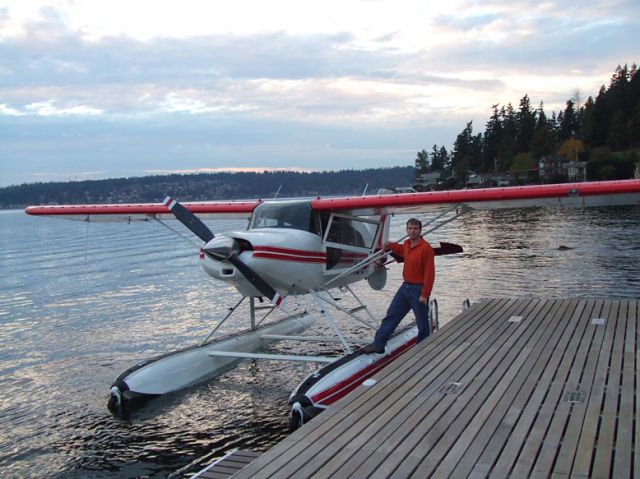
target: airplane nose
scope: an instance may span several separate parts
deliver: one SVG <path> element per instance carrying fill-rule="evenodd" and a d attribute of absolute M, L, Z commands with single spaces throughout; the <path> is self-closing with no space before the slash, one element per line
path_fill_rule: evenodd
<path fill-rule="evenodd" d="M 213 259 L 220 261 L 228 260 L 231 256 L 239 253 L 240 248 L 238 242 L 232 238 L 220 235 L 215 237 L 205 245 L 203 249 L 205 253 Z"/>

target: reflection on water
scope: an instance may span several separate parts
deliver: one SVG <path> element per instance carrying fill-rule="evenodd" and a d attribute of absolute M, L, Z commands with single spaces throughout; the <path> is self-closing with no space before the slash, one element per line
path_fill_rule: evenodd
<path fill-rule="evenodd" d="M 0 466 L 4 477 L 163 477 L 197 458 L 213 458 L 235 447 L 264 451 L 287 434 L 287 394 L 312 369 L 312 365 L 246 361 L 231 372 L 202 385 L 157 399 L 125 419 L 113 417 L 105 408 L 112 379 L 136 360 L 195 343 L 206 335 L 212 322 L 237 300 L 233 289 L 209 279 L 198 266 L 197 251 L 156 224 L 87 224 L 27 216 L 19 212 L 1 212 L 0 219 Z M 637 239 L 640 223 L 640 207 L 581 210 L 534 209 L 474 212 L 432 234 L 428 239 L 435 244 L 440 239 L 463 245 L 465 254 L 438 258 L 435 292 L 443 323 L 458 314 L 462 300 L 506 296 L 573 297 L 588 296 L 640 297 L 640 247 Z M 380 318 L 401 277 L 401 268 L 395 265 L 390 270 L 388 285 L 383 292 L 372 292 L 364 281 L 353 288 Z M 366 337 L 371 333 L 335 314 L 349 335 Z M 394 218 L 391 238 L 403 236 L 405 216 Z M 244 227 L 245 222 L 213 223 L 214 231 Z M 273 348 L 277 352 L 299 351 L 299 345 L 283 344 Z M 228 331 L 238 326 L 238 321 L 225 327 Z M 328 352 L 335 352 L 335 346 L 324 346 Z"/>

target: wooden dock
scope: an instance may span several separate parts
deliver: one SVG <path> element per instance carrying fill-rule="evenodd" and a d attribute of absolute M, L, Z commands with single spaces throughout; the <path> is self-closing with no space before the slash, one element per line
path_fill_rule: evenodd
<path fill-rule="evenodd" d="M 529 299 L 488 299 L 474 305 L 437 332 L 376 375 L 374 386 L 359 388 L 235 474 L 234 478 L 316 478 L 537 477 L 601 477 L 640 478 L 639 364 L 639 301 L 587 299 L 551 300 Z"/>

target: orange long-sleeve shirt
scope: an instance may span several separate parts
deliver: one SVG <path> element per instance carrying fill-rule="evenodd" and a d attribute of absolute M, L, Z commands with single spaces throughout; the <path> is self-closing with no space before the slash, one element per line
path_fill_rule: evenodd
<path fill-rule="evenodd" d="M 422 284 L 422 295 L 426 297 L 430 296 L 434 284 L 435 276 L 434 251 L 427 241 L 422 238 L 416 246 L 412 247 L 409 238 L 402 243 L 389 242 L 389 246 L 395 255 L 403 257 L 404 261 L 403 278 L 405 282 Z"/>

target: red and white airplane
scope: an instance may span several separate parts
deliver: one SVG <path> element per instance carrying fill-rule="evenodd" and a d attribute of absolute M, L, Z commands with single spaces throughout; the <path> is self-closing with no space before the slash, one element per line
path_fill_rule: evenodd
<path fill-rule="evenodd" d="M 85 221 L 160 221 L 177 218 L 204 243 L 199 251 L 202 266 L 213 279 L 233 284 L 242 298 L 201 344 L 135 365 L 116 378 L 111 391 L 110 408 L 120 408 L 133 399 L 167 393 L 207 379 L 240 359 L 260 357 L 273 359 L 274 355 L 254 353 L 270 341 L 282 340 L 309 326 L 315 318 L 302 314 L 290 314 L 273 323 L 262 323 L 268 314 L 256 323 L 254 298 L 267 298 L 272 306 L 287 312 L 287 296 L 310 294 L 318 304 L 329 304 L 375 329 L 377 322 L 356 296 L 360 307 L 348 310 L 338 305 L 326 291 L 339 287 L 352 293 L 349 284 L 366 279 L 374 289 L 383 288 L 387 273 L 381 261 L 387 255 L 382 246 L 389 238 L 390 219 L 395 214 L 432 214 L 430 221 L 424 222 L 426 234 L 472 208 L 498 208 L 552 206 L 586 207 L 591 206 L 640 204 L 640 179 L 604 182 L 593 182 L 332 198 L 189 203 L 182 204 L 168 197 L 163 203 L 135 204 L 30 206 L 25 210 L 29 215 L 61 217 Z M 325 368 L 336 372 L 335 378 L 327 380 L 327 374 L 315 374 L 323 379 L 323 389 L 317 397 L 337 399 L 415 341 L 415 332 L 391 342 L 383 355 L 366 355 L 352 351 L 353 342 L 344 338 L 325 308 L 321 308 L 347 353 L 360 364 L 345 371 L 336 366 L 335 358 L 299 356 L 284 358 L 335 363 Z M 250 298 L 251 324 L 247 331 L 231 337 L 211 339 L 216 330 L 238 307 L 245 298 Z M 245 218 L 249 220 L 248 229 L 215 235 L 199 218 Z M 458 245 L 442 243 L 435 250 L 436 254 L 449 254 L 463 251 Z M 321 405 L 304 393 L 297 392 L 296 401 L 304 407 Z M 363 319 L 354 310 L 364 310 L 370 317 Z M 309 399 L 308 403 L 299 400 L 301 395 Z"/>

